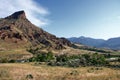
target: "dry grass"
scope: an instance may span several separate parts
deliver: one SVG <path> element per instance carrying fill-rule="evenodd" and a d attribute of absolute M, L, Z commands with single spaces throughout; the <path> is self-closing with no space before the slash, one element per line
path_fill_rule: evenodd
<path fill-rule="evenodd" d="M 84 54 L 97 53 L 94 51 L 85 50 L 79 49 L 75 49 L 70 47 L 66 47 L 66 49 L 60 50 L 52 50 L 53 53 L 58 54 L 71 54 L 69 55 L 78 54 Z"/>
<path fill-rule="evenodd" d="M 0 58 L 13 59 L 17 60 L 15 59 L 21 59 L 28 58 L 32 56 L 32 54 L 28 52 L 24 49 L 18 49 L 14 50 L 8 50 L 0 51 Z"/>
<path fill-rule="evenodd" d="M 59 67 L 52 67 L 44 65 L 36 65 L 38 66 L 33 65 L 33 63 L 29 64 L 31 63 L 21 64 L 16 63 L 12 64 L 0 64 L 0 80 L 120 80 L 120 70 L 116 70 L 108 68 L 103 68 L 87 67 L 75 68 Z"/>

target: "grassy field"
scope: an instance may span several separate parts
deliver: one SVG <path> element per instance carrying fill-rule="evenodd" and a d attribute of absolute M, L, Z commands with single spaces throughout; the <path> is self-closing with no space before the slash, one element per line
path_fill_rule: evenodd
<path fill-rule="evenodd" d="M 35 64 L 35 62 L 31 62 L 33 63 L 0 63 L 0 80 L 120 80 L 120 68 L 116 68 L 98 67 L 80 67 L 76 68 L 64 67 L 53 66 L 49 66 L 45 64 Z M 0 53 L 0 58 L 14 59 L 15 60 L 21 59 L 25 59 L 29 58 L 33 56 L 32 54 L 26 51 L 27 50 L 22 48 L 5 50 L 1 48 Z M 85 54 L 96 53 L 96 51 L 74 49 L 68 48 L 67 49 L 60 51 L 53 52 L 62 54 L 64 53 L 77 54 Z M 112 67 L 114 67 L 115 64 L 120 65 L 120 63 L 118 62 L 111 62 Z M 37 63 L 39 63 L 38 61 Z"/>
<path fill-rule="evenodd" d="M 4 64 L 0 64 L 0 80 L 120 80 L 120 70 L 118 69 L 114 69 L 102 67 L 83 67 L 75 68 L 59 67 L 53 67 L 45 65 L 36 65 L 33 63 L 12 63 L 10 64 L 6 63 Z"/>
<path fill-rule="evenodd" d="M 32 56 L 32 54 L 28 52 L 24 49 L 16 49 L 14 50 L 6 50 L 0 51 L 0 58 L 11 59 L 17 60 L 18 59 L 24 59 L 28 58 Z"/>

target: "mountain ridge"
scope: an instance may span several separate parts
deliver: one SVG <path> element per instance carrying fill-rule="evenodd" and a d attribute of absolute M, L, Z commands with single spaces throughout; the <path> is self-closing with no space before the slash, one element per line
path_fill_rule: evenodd
<path fill-rule="evenodd" d="M 100 48 L 105 48 L 116 49 L 120 49 L 120 44 L 119 40 L 120 42 L 120 37 L 110 38 L 108 40 L 100 39 L 96 39 L 88 37 L 81 36 L 83 37 L 75 37 L 67 38 L 68 40 L 74 43 L 77 43 L 89 46 Z"/>
<path fill-rule="evenodd" d="M 67 39 L 74 43 L 79 43 L 89 46 L 96 46 L 104 42 L 106 40 L 100 39 L 96 39 L 88 37 L 80 36 L 82 37 L 72 37 Z"/>

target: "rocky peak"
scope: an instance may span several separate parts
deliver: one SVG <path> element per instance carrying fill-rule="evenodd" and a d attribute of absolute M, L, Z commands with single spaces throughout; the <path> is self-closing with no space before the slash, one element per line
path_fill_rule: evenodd
<path fill-rule="evenodd" d="M 25 13 L 24 11 L 18 11 L 7 17 L 2 19 L 1 21 L 0 19 L 0 40 L 4 41 L 6 43 L 10 43 L 16 46 L 17 45 L 21 47 L 22 46 L 28 46 L 26 47 L 33 46 L 39 46 L 43 47 L 47 49 L 63 49 L 67 46 L 69 46 L 72 44 L 69 41 L 64 38 L 59 38 L 53 35 L 34 25 L 26 18 Z M 1 41 L 0 43 L 1 45 Z M 29 45 L 26 45 L 27 44 Z"/>
<path fill-rule="evenodd" d="M 5 18 L 8 19 L 26 19 L 26 16 L 24 11 L 23 10 L 21 11 L 16 12 L 11 15 Z"/>

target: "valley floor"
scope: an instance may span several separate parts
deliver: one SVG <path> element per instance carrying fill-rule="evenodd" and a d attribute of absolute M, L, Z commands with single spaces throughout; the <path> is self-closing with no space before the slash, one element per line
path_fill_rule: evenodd
<path fill-rule="evenodd" d="M 55 67 L 44 65 L 37 64 L 31 63 L 3 63 L 5 64 L 0 64 L 0 80 L 120 80 L 120 70 L 118 69 L 114 69 L 102 67 L 82 67 L 76 68 L 60 67 Z"/>

